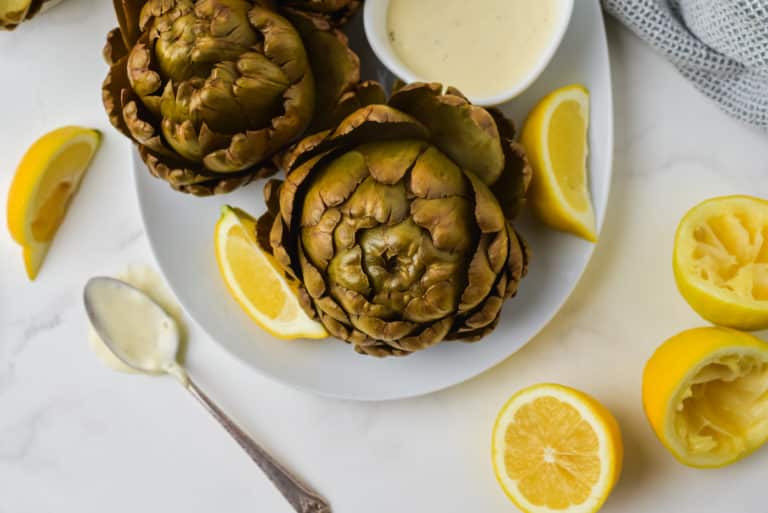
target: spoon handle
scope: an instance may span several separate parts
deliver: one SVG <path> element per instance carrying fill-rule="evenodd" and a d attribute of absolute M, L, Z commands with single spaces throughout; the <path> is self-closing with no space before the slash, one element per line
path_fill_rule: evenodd
<path fill-rule="evenodd" d="M 298 513 L 331 513 L 330 505 L 320 496 L 301 482 L 270 455 L 219 408 L 193 381 L 189 380 L 187 387 L 190 392 L 213 416 L 228 432 L 262 470 L 286 499 Z"/>

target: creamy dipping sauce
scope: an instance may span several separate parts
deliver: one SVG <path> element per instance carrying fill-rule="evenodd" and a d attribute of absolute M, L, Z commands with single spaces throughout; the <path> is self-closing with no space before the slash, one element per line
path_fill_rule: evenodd
<path fill-rule="evenodd" d="M 150 267 L 143 265 L 131 265 L 119 274 L 117 278 L 141 290 L 148 295 L 164 309 L 176 321 L 182 341 L 182 346 L 184 345 L 185 333 L 182 310 L 165 285 L 159 274 Z M 137 372 L 117 358 L 101 339 L 92 326 L 89 326 L 88 339 L 90 348 L 105 365 L 119 372 L 133 373 Z"/>
<path fill-rule="evenodd" d="M 491 97 L 502 93 L 524 79 L 535 67 L 550 44 L 562 16 L 560 0 L 390 0 L 387 22 L 388 32 L 393 49 L 407 67 L 424 81 L 435 81 L 458 88 L 466 95 L 476 97 Z"/>
<path fill-rule="evenodd" d="M 101 329 L 113 344 L 110 350 L 98 336 L 91 337 L 91 345 L 97 353 L 109 366 L 121 371 L 138 371 L 154 374 L 170 373 L 182 381 L 186 381 L 186 375 L 177 361 L 181 336 L 179 325 L 173 317 L 167 313 L 165 309 L 140 292 L 120 285 L 111 281 L 103 280 L 89 286 L 88 295 L 92 305 L 92 311 L 101 321 Z M 113 355 L 112 350 L 119 355 L 119 359 Z"/>

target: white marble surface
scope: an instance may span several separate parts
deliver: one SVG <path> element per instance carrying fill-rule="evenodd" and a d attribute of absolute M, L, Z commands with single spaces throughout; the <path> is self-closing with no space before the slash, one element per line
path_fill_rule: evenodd
<path fill-rule="evenodd" d="M 768 198 L 768 138 L 729 119 L 632 35 L 611 21 L 608 26 L 614 72 L 617 138 L 614 187 L 606 227 L 595 258 L 573 297 L 551 325 L 517 355 L 471 382 L 427 397 L 398 402 L 367 404 L 320 399 L 265 380 L 237 362 L 192 326 L 191 370 L 210 391 L 256 437 L 332 501 L 335 513 L 437 511 L 449 513 L 516 511 L 496 486 L 489 461 L 489 433 L 498 407 L 516 389 L 540 381 L 557 381 L 589 391 L 612 409 L 622 425 L 627 451 L 623 478 L 603 511 L 607 513 L 697 512 L 763 513 L 767 449 L 728 469 L 701 472 L 680 466 L 656 441 L 640 409 L 641 368 L 658 343 L 680 330 L 702 324 L 676 292 L 669 261 L 676 220 L 694 203 L 714 195 L 748 192 Z M 70 0 L 14 33 L 0 35 L 0 195 L 4 200 L 12 172 L 25 147 L 43 131 L 68 123 L 103 128 L 106 140 L 63 226 L 39 279 L 30 285 L 24 276 L 19 252 L 4 229 L 0 231 L 0 513 L 180 511 L 287 512 L 291 511 L 249 460 L 192 399 L 170 380 L 118 375 L 101 366 L 87 348 L 80 290 L 89 275 L 118 272 L 129 264 L 153 262 L 141 227 L 130 176 L 129 145 L 109 126 L 101 107 L 99 86 L 106 70 L 99 54 L 104 34 L 113 25 L 110 1 Z"/>

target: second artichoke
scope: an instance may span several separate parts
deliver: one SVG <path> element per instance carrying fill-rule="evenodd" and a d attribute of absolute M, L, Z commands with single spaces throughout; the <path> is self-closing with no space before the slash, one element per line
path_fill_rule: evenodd
<path fill-rule="evenodd" d="M 359 59 L 348 47 L 346 37 L 333 27 L 327 16 L 274 4 L 267 0 L 114 0 L 120 27 L 111 32 L 104 52 L 111 67 L 103 88 L 104 105 L 114 126 L 137 143 L 141 156 L 153 174 L 164 179 L 180 191 L 203 195 L 230 191 L 256 178 L 276 172 L 275 158 L 312 126 L 316 130 L 335 119 L 346 96 L 354 93 L 359 79 Z"/>
<path fill-rule="evenodd" d="M 308 312 L 319 320 L 332 335 L 352 343 L 358 352 L 375 356 L 406 355 L 449 339 L 477 340 L 495 329 L 504 300 L 515 295 L 529 259 L 523 242 L 510 223 L 523 199 L 531 173 L 522 148 L 512 140 L 515 131 L 499 113 L 471 105 L 459 92 L 433 84 L 414 84 L 398 90 L 386 104 L 382 92 L 378 101 L 354 112 L 334 129 L 303 139 L 286 161 L 288 170 L 285 182 L 273 180 L 265 186 L 269 211 L 258 222 L 259 242 L 277 258 L 287 275 L 300 282 L 300 295 Z"/>

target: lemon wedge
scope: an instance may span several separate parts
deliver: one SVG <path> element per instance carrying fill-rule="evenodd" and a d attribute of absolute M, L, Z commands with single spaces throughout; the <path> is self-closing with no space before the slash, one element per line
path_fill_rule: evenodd
<path fill-rule="evenodd" d="M 525 513 L 592 513 L 598 511 L 609 495 L 620 475 L 623 457 L 623 445 L 618 424 L 610 412 L 596 400 L 581 392 L 561 385 L 541 384 L 524 389 L 513 396 L 500 411 L 493 430 L 492 455 L 496 478 L 509 498 Z"/>
<path fill-rule="evenodd" d="M 676 281 L 680 292 L 696 312 L 714 324 L 745 330 L 768 329 L 768 201 L 748 196 L 728 196 L 707 200 L 690 210 L 680 222 L 675 238 L 673 264 Z"/>
<path fill-rule="evenodd" d="M 720 467 L 739 460 L 765 443 L 768 438 L 768 344 L 749 334 L 724 327 L 707 327 L 689 330 L 672 337 L 658 348 L 645 367 L 642 384 L 643 403 L 647 418 L 663 445 L 683 464 L 699 468 Z"/>
<path fill-rule="evenodd" d="M 580 85 L 570 85 L 554 91 L 540 101 L 531 112 L 522 129 L 521 141 L 525 147 L 534 171 L 528 197 L 529 204 L 536 215 L 546 224 L 555 229 L 572 233 L 593 242 L 597 239 L 595 216 L 590 197 L 587 168 L 589 118 L 590 114 L 588 90 Z"/>
<path fill-rule="evenodd" d="M 299 302 L 295 285 L 279 270 L 279 266 L 272 256 L 261 248 L 256 239 L 256 221 L 241 209 L 225 206 L 215 229 L 215 249 L 219 268 L 230 293 L 247 314 L 260 326 L 274 336 L 283 339 L 309 338 L 314 339 L 328 338 L 328 334 L 321 324 L 311 319 L 305 312 Z"/>
<path fill-rule="evenodd" d="M 99 146 L 101 137 L 98 131 L 81 127 L 70 126 L 57 129 L 38 139 L 27 151 L 17 169 L 9 191 L 7 206 L 7 219 L 9 231 L 14 240 L 22 246 L 26 273 L 31 280 L 35 279 L 58 229 L 89 165 Z"/>

